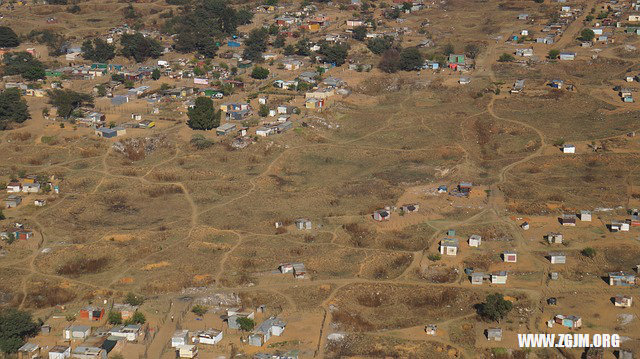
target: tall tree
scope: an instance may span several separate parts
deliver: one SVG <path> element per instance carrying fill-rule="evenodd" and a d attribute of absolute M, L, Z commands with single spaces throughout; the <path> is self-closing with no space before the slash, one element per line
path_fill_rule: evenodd
<path fill-rule="evenodd" d="M 398 71 L 401 64 L 401 60 L 400 53 L 397 49 L 391 48 L 383 53 L 380 61 L 378 67 L 383 71 L 389 73 L 393 73 Z"/>
<path fill-rule="evenodd" d="M 24 79 L 34 81 L 39 79 L 43 79 L 46 77 L 45 72 L 45 68 L 43 64 L 32 56 L 30 53 L 24 52 L 17 52 L 13 53 L 6 53 L 3 58 L 4 64 L 4 73 L 7 75 L 21 75 Z"/>
<path fill-rule="evenodd" d="M 322 55 L 323 62 L 332 63 L 336 65 L 336 66 L 340 66 L 345 63 L 348 53 L 349 45 L 340 43 L 332 45 L 326 42 L 323 42 L 318 52 Z"/>
<path fill-rule="evenodd" d="M 10 47 L 8 48 L 17 47 L 20 43 L 20 41 L 18 37 L 14 31 L 10 28 L 5 26 L 0 26 L 0 47 Z"/>
<path fill-rule="evenodd" d="M 195 102 L 194 106 L 188 110 L 188 119 L 187 124 L 191 129 L 198 130 L 210 130 L 219 126 L 220 120 L 220 113 L 217 114 L 213 106 L 213 99 L 206 97 L 198 97 Z"/>
<path fill-rule="evenodd" d="M 83 42 L 81 49 L 83 53 L 83 57 L 86 59 L 97 62 L 107 62 L 115 57 L 115 46 L 108 43 L 101 39 L 97 38 L 92 41 L 88 39 Z"/>
<path fill-rule="evenodd" d="M 402 50 L 400 54 L 401 68 L 406 71 L 411 71 L 416 70 L 423 66 L 424 62 L 424 58 L 418 49 L 414 47 L 409 47 L 411 48 L 406 48 Z"/>
<path fill-rule="evenodd" d="M 122 52 L 123 56 L 130 58 L 134 58 L 136 62 L 143 62 L 149 58 L 157 58 L 162 55 L 163 47 L 159 42 L 153 39 L 146 37 L 139 33 L 133 34 L 123 34 L 121 38 Z"/>
<path fill-rule="evenodd" d="M 68 119 L 71 116 L 74 110 L 86 105 L 93 105 L 93 97 L 89 94 L 85 94 L 66 89 L 55 89 L 47 92 L 49 97 L 49 103 L 53 106 L 57 108 L 58 115 Z"/>
<path fill-rule="evenodd" d="M 261 61 L 263 52 L 267 49 L 268 31 L 266 28 L 252 29 L 245 43 L 245 48 L 243 58 L 256 62 Z"/>
<path fill-rule="evenodd" d="M 367 31 L 367 30 L 366 26 L 358 26 L 353 29 L 352 36 L 355 39 L 359 41 L 364 41 L 366 37 Z"/>
<path fill-rule="evenodd" d="M 480 304 L 479 309 L 479 314 L 483 317 L 490 320 L 495 321 L 499 321 L 507 315 L 511 311 L 512 307 L 512 302 L 504 299 L 503 295 L 498 293 L 494 293 L 487 296 L 485 302 Z"/>
<path fill-rule="evenodd" d="M 21 95 L 20 91 L 16 88 L 10 88 L 0 93 L 0 130 L 3 130 L 9 127 L 11 123 L 21 123 L 30 118 L 28 107 Z"/>
<path fill-rule="evenodd" d="M 5 353 L 15 353 L 24 343 L 26 338 L 32 336 L 36 335 L 39 329 L 39 325 L 35 322 L 34 322 L 30 313 L 11 308 L 1 310 L 0 315 L 0 350 Z"/>

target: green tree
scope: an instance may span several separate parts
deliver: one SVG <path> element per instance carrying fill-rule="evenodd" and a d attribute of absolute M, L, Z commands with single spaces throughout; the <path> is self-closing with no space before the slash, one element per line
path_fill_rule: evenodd
<path fill-rule="evenodd" d="M 269 107 L 266 105 L 262 104 L 261 106 L 260 104 L 259 110 L 258 112 L 259 116 L 264 117 L 268 116 L 269 112 Z"/>
<path fill-rule="evenodd" d="M 354 28 L 353 27 L 352 37 L 357 40 L 360 41 L 364 41 L 366 37 L 367 31 L 367 30 L 366 26 L 361 25 L 363 26 L 358 26 Z"/>
<path fill-rule="evenodd" d="M 293 45 L 289 44 L 284 47 L 284 55 L 286 56 L 290 56 L 295 54 L 295 48 Z"/>
<path fill-rule="evenodd" d="M 92 41 L 88 39 L 84 41 L 81 48 L 84 58 L 92 61 L 104 63 L 114 58 L 115 56 L 115 46 L 112 45 L 101 39 L 97 38 Z"/>
<path fill-rule="evenodd" d="M 484 318 L 493 321 L 499 321 L 507 315 L 511 310 L 513 306 L 511 301 L 505 300 L 502 294 L 496 293 L 487 296 L 485 302 L 480 304 L 479 309 L 479 314 Z"/>
<path fill-rule="evenodd" d="M 384 52 L 378 65 L 381 70 L 388 73 L 392 73 L 397 72 L 400 68 L 401 64 L 401 60 L 400 53 L 397 49 L 392 48 Z"/>
<path fill-rule="evenodd" d="M 553 49 L 549 51 L 548 54 L 549 59 L 557 59 L 559 57 L 560 51 L 556 49 Z"/>
<path fill-rule="evenodd" d="M 582 255 L 589 258 L 594 258 L 596 254 L 596 250 L 594 248 L 590 247 L 585 247 L 581 252 Z"/>
<path fill-rule="evenodd" d="M 466 44 L 464 49 L 465 53 L 465 54 L 468 58 L 475 59 L 480 52 L 481 50 L 480 46 L 477 45 L 479 44 L 473 43 L 468 43 L 470 44 Z"/>
<path fill-rule="evenodd" d="M 198 316 L 202 317 L 203 316 L 208 312 L 207 308 L 201 305 L 194 305 L 191 311 Z"/>
<path fill-rule="evenodd" d="M 219 126 L 220 120 L 219 118 L 220 114 L 216 112 L 213 106 L 213 99 L 206 97 L 198 97 L 195 102 L 195 106 L 188 110 L 188 119 L 187 124 L 191 129 L 198 130 L 210 130 Z"/>
<path fill-rule="evenodd" d="M 49 103 L 58 109 L 58 115 L 68 119 L 76 109 L 86 105 L 93 105 L 93 97 L 89 94 L 85 94 L 66 89 L 56 89 L 47 91 L 49 98 Z"/>
<path fill-rule="evenodd" d="M 46 45 L 50 56 L 59 56 L 65 53 L 68 45 L 68 39 L 65 38 L 65 36 L 48 29 L 43 30 L 32 30 L 27 36 L 28 39 L 35 42 Z"/>
<path fill-rule="evenodd" d="M 252 29 L 245 43 L 245 47 L 243 55 L 243 58 L 256 62 L 261 61 L 263 52 L 267 50 L 268 30 L 264 28 Z"/>
<path fill-rule="evenodd" d="M 136 11 L 132 4 L 129 4 L 123 11 L 125 19 L 135 19 L 139 18 L 139 14 Z"/>
<path fill-rule="evenodd" d="M 422 55 L 418 49 L 414 47 L 409 47 L 411 48 L 406 48 L 402 50 L 400 54 L 401 68 L 406 71 L 412 71 L 416 70 L 420 68 L 424 65 L 424 59 Z"/>
<path fill-rule="evenodd" d="M 67 8 L 67 12 L 74 14 L 81 12 L 81 7 L 79 5 L 75 4 Z"/>
<path fill-rule="evenodd" d="M 43 64 L 32 56 L 30 53 L 24 52 L 17 52 L 13 53 L 6 53 L 3 58 L 4 62 L 4 71 L 5 75 L 21 75 L 24 79 L 34 81 L 39 79 L 43 79 L 46 77 L 45 72 L 45 68 Z"/>
<path fill-rule="evenodd" d="M 156 68 L 152 71 L 151 78 L 156 81 L 160 79 L 161 77 L 160 69 Z"/>
<path fill-rule="evenodd" d="M 586 28 L 582 30 L 578 39 L 582 41 L 591 41 L 595 38 L 595 34 L 594 31 L 588 28 Z"/>
<path fill-rule="evenodd" d="M 14 353 L 23 345 L 27 337 L 35 336 L 38 332 L 40 326 L 35 322 L 34 322 L 30 313 L 12 308 L 7 308 L 0 311 L 0 351 L 7 353 Z"/>
<path fill-rule="evenodd" d="M 6 219 L 6 218 L 1 208 L 0 211 L 0 220 L 2 220 Z"/>
<path fill-rule="evenodd" d="M 284 36 L 280 35 L 278 35 L 275 39 L 273 45 L 276 48 L 281 48 L 285 46 L 285 42 L 286 40 Z"/>
<path fill-rule="evenodd" d="M 149 58 L 157 58 L 163 53 L 163 46 L 158 41 L 144 36 L 140 33 L 133 34 L 123 34 L 121 38 L 122 51 L 122 55 L 128 58 L 133 58 L 137 62 L 143 62 Z"/>
<path fill-rule="evenodd" d="M 236 322 L 239 326 L 241 331 L 244 332 L 249 332 L 254 329 L 256 323 L 253 319 L 246 317 L 240 317 L 236 319 Z"/>
<path fill-rule="evenodd" d="M 20 43 L 20 41 L 17 35 L 11 28 L 4 26 L 0 26 L 0 47 L 6 47 L 10 48 L 17 47 Z"/>
<path fill-rule="evenodd" d="M 444 45 L 442 52 L 445 56 L 449 56 L 451 54 L 455 53 L 455 49 L 453 45 L 451 43 L 447 43 L 449 44 Z"/>
<path fill-rule="evenodd" d="M 299 39 L 295 46 L 295 54 L 299 55 L 300 56 L 309 56 L 311 53 L 311 49 L 310 51 L 311 44 L 309 40 L 305 38 Z"/>
<path fill-rule="evenodd" d="M 127 304 L 134 306 L 139 306 L 143 304 L 144 300 L 143 296 L 138 296 L 131 292 L 129 292 L 126 296 L 124 302 Z"/>
<path fill-rule="evenodd" d="M 257 66 L 253 68 L 251 75 L 252 78 L 257 79 L 266 79 L 269 75 L 269 70 L 265 68 L 258 66 Z"/>
<path fill-rule="evenodd" d="M 246 9 L 241 9 L 237 11 L 237 21 L 238 25 L 243 25 L 250 24 L 252 21 L 254 15 L 253 14 L 250 10 Z"/>
<path fill-rule="evenodd" d="M 144 314 L 143 313 L 139 311 L 135 311 L 132 316 L 132 317 L 127 320 L 126 323 L 127 324 L 143 324 L 146 322 L 146 318 Z"/>
<path fill-rule="evenodd" d="M 0 130 L 7 129 L 13 123 L 21 123 L 30 118 L 27 102 L 22 97 L 18 88 L 10 88 L 0 93 Z"/>
<path fill-rule="evenodd" d="M 318 52 L 322 55 L 322 60 L 327 63 L 332 63 L 336 65 L 336 66 L 340 66 L 344 64 L 348 55 L 349 46 L 346 44 L 330 44 L 327 42 L 323 42 Z"/>
<path fill-rule="evenodd" d="M 115 311 L 110 311 L 108 314 L 108 318 L 107 320 L 109 324 L 116 325 L 122 324 L 123 320 L 121 312 Z"/>
<path fill-rule="evenodd" d="M 383 53 L 391 48 L 393 44 L 393 38 L 386 36 L 382 37 L 379 37 L 371 39 L 367 42 L 367 47 L 373 54 L 379 55 Z"/>
<path fill-rule="evenodd" d="M 511 62 L 515 60 L 514 56 L 512 54 L 504 53 L 498 58 L 498 62 Z"/>

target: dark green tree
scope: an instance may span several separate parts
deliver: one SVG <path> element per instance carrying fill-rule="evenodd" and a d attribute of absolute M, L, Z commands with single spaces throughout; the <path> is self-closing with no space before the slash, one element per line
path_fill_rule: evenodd
<path fill-rule="evenodd" d="M 245 49 L 243 54 L 243 58 L 250 60 L 255 62 L 262 61 L 262 54 L 267 48 L 268 32 L 266 28 L 252 29 L 245 43 Z"/>
<path fill-rule="evenodd" d="M 144 299 L 142 296 L 138 296 L 131 292 L 129 292 L 126 296 L 124 302 L 127 304 L 134 306 L 139 306 L 144 303 Z"/>
<path fill-rule="evenodd" d="M 295 54 L 295 49 L 293 45 L 289 44 L 284 47 L 284 55 L 286 56 L 290 56 Z"/>
<path fill-rule="evenodd" d="M 213 106 L 213 99 L 206 97 L 198 97 L 195 102 L 195 106 L 188 110 L 188 119 L 187 124 L 191 129 L 198 130 L 210 130 L 219 126 L 220 122 L 219 118 L 220 114 L 216 112 Z"/>
<path fill-rule="evenodd" d="M 503 294 L 495 293 L 487 296 L 485 302 L 480 304 L 479 309 L 479 314 L 484 318 L 493 321 L 499 321 L 503 318 L 511 311 L 512 307 L 512 302 L 504 299 Z"/>
<path fill-rule="evenodd" d="M 309 40 L 305 38 L 302 38 L 296 43 L 295 48 L 295 52 L 297 55 L 304 56 L 309 56 L 311 53 L 311 49 L 310 51 L 311 44 Z"/>
<path fill-rule="evenodd" d="M 257 66 L 253 68 L 251 75 L 252 78 L 257 79 L 265 79 L 267 78 L 269 74 L 269 70 L 265 68 L 258 66 Z"/>
<path fill-rule="evenodd" d="M 20 41 L 17 35 L 11 28 L 4 26 L 0 26 L 0 47 L 9 47 L 7 48 L 17 47 L 20 43 Z"/>
<path fill-rule="evenodd" d="M 392 47 L 393 43 L 393 38 L 387 36 L 383 37 L 379 37 L 371 39 L 367 42 L 367 46 L 370 51 L 375 54 L 379 55 L 383 53 Z"/>
<path fill-rule="evenodd" d="M 122 55 L 126 57 L 135 59 L 136 62 L 142 62 L 149 58 L 157 58 L 163 53 L 163 46 L 158 41 L 144 36 L 140 33 L 133 34 L 123 34 L 121 38 L 122 51 Z"/>
<path fill-rule="evenodd" d="M 139 18 L 139 14 L 136 11 L 132 4 L 129 4 L 123 11 L 125 19 L 135 19 Z"/>
<path fill-rule="evenodd" d="M 548 54 L 549 59 L 557 59 L 559 57 L 560 51 L 556 49 L 553 49 L 549 51 Z"/>
<path fill-rule="evenodd" d="M 367 31 L 367 30 L 366 26 L 358 26 L 353 29 L 352 36 L 355 39 L 359 41 L 364 41 L 366 37 Z"/>
<path fill-rule="evenodd" d="M 515 60 L 514 56 L 512 54 L 504 53 L 498 58 L 498 62 L 511 62 Z"/>
<path fill-rule="evenodd" d="M 2 220 L 6 219 L 5 215 L 4 214 L 0 208 L 0 220 Z"/>
<path fill-rule="evenodd" d="M 414 47 L 409 47 L 411 48 L 406 48 L 402 50 L 400 54 L 401 68 L 406 71 L 413 71 L 418 69 L 422 67 L 424 63 L 424 59 L 422 55 L 418 49 Z"/>
<path fill-rule="evenodd" d="M 56 33 L 48 29 L 43 30 L 33 30 L 28 34 L 27 38 L 32 41 L 42 44 L 46 45 L 50 56 L 59 56 L 65 53 L 68 44 L 68 40 L 62 34 Z"/>
<path fill-rule="evenodd" d="M 161 73 L 159 69 L 157 68 L 156 68 L 152 71 L 151 78 L 156 81 L 160 79 L 161 77 Z"/>
<path fill-rule="evenodd" d="M 22 97 L 18 88 L 10 88 L 0 93 L 0 130 L 7 129 L 11 123 L 21 123 L 30 118 L 27 104 Z"/>
<path fill-rule="evenodd" d="M 281 48 L 285 46 L 285 42 L 286 40 L 284 36 L 280 35 L 277 35 L 275 39 L 273 45 L 276 48 Z"/>
<path fill-rule="evenodd" d="M 58 115 L 68 119 L 76 109 L 86 105 L 93 106 L 93 97 L 89 94 L 85 94 L 66 89 L 55 89 L 47 91 L 49 98 L 49 103 L 53 106 L 57 108 Z"/>
<path fill-rule="evenodd" d="M 84 58 L 92 61 L 104 63 L 114 58 L 115 56 L 115 46 L 108 43 L 101 39 L 97 38 L 92 41 L 88 39 L 84 41 L 81 48 Z"/>
<path fill-rule="evenodd" d="M 591 258 L 595 257 L 596 253 L 596 251 L 594 248 L 590 247 L 585 247 L 581 252 L 582 255 L 586 257 Z"/>
<path fill-rule="evenodd" d="M 237 24 L 239 25 L 243 25 L 250 24 L 252 21 L 254 15 L 252 14 L 254 13 L 247 9 L 241 9 L 237 11 Z"/>
<path fill-rule="evenodd" d="M 250 318 L 246 317 L 240 317 L 236 319 L 236 322 L 239 326 L 241 331 L 244 332 L 249 332 L 253 330 L 256 324 L 254 320 Z"/>
<path fill-rule="evenodd" d="M 24 343 L 26 338 L 37 335 L 40 326 L 35 322 L 34 322 L 30 313 L 11 308 L 7 308 L 0 311 L 0 351 L 7 353 L 15 353 Z"/>
<path fill-rule="evenodd" d="M 198 316 L 202 317 L 203 316 L 208 312 L 207 308 L 201 305 L 198 304 L 193 306 L 191 311 Z"/>
<path fill-rule="evenodd" d="M 397 72 L 400 68 L 401 64 L 401 60 L 400 53 L 397 49 L 391 48 L 383 53 L 380 61 L 378 67 L 383 71 L 388 73 L 392 73 Z"/>
<path fill-rule="evenodd" d="M 262 104 L 259 108 L 258 113 L 259 116 L 264 117 L 268 116 L 269 112 L 269 108 L 267 105 Z"/>
<path fill-rule="evenodd" d="M 122 324 L 123 320 L 121 312 L 116 311 L 112 311 L 108 313 L 108 318 L 107 320 L 109 324 L 116 325 Z"/>
<path fill-rule="evenodd" d="M 338 43 L 336 44 L 331 44 L 324 42 L 321 46 L 318 52 L 322 55 L 322 59 L 324 62 L 331 63 L 335 64 L 336 66 L 340 66 L 345 63 L 348 53 L 349 48 L 347 44 Z"/>
<path fill-rule="evenodd" d="M 128 324 L 143 324 L 146 322 L 146 318 L 144 314 L 142 312 L 136 311 L 135 311 L 131 318 L 130 318 L 125 322 Z"/>
<path fill-rule="evenodd" d="M 595 38 L 595 34 L 593 30 L 588 28 L 584 28 L 580 33 L 580 37 L 578 39 L 582 41 L 591 41 Z"/>
<path fill-rule="evenodd" d="M 24 52 L 17 52 L 13 53 L 6 53 L 3 58 L 4 62 L 4 71 L 5 75 L 21 75 L 24 79 L 34 81 L 39 79 L 43 79 L 46 77 L 45 72 L 45 68 L 43 64 L 32 56 L 30 53 Z"/>
<path fill-rule="evenodd" d="M 473 59 L 475 59 L 480 52 L 481 50 L 480 46 L 477 45 L 479 44 L 473 43 L 468 43 L 470 44 L 466 44 L 464 50 L 465 50 L 465 54 L 468 58 Z"/>

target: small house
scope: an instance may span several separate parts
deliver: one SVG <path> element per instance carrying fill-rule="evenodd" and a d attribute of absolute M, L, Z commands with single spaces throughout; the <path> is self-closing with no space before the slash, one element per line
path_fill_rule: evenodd
<path fill-rule="evenodd" d="M 516 55 L 522 57 L 531 57 L 534 55 L 534 51 L 533 48 L 519 48 L 521 49 L 516 49 Z"/>
<path fill-rule="evenodd" d="M 565 81 L 556 79 L 551 81 L 550 86 L 555 89 L 562 89 L 564 82 Z"/>
<path fill-rule="evenodd" d="M 124 321 L 128 320 L 128 319 L 132 318 L 133 314 L 138 310 L 138 306 L 134 306 L 129 304 L 124 303 L 122 304 L 118 303 L 114 303 L 112 308 L 111 311 L 118 312 L 120 313 L 123 320 Z"/>
<path fill-rule="evenodd" d="M 447 230 L 447 236 L 454 237 L 452 236 L 456 236 L 456 231 L 454 229 L 451 229 Z"/>
<path fill-rule="evenodd" d="M 137 339 L 140 334 L 141 329 L 141 325 L 135 324 L 129 325 L 121 325 L 114 327 L 108 332 L 111 336 L 124 338 L 128 341 L 133 341 L 137 340 Z"/>
<path fill-rule="evenodd" d="M 575 215 L 567 214 L 563 214 L 561 218 L 560 219 L 562 225 L 565 226 L 575 226 L 576 224 L 576 217 Z"/>
<path fill-rule="evenodd" d="M 472 189 L 473 185 L 471 182 L 460 182 L 458 186 L 458 190 L 459 192 L 468 196 L 470 193 Z"/>
<path fill-rule="evenodd" d="M 440 241 L 440 254 L 444 254 L 448 255 L 453 256 L 457 255 L 459 244 L 457 239 L 452 239 L 446 238 Z"/>
<path fill-rule="evenodd" d="M 231 308 L 227 310 L 227 321 L 229 329 L 234 329 L 239 330 L 241 326 L 237 323 L 237 319 L 241 318 L 245 318 L 254 319 L 256 314 L 252 311 L 241 311 L 240 308 Z M 294 267 L 291 267 L 291 271 L 292 269 Z"/>
<path fill-rule="evenodd" d="M 66 359 L 70 357 L 71 355 L 71 346 L 57 345 L 50 349 L 48 355 L 48 359 Z"/>
<path fill-rule="evenodd" d="M 487 329 L 485 335 L 486 333 L 487 340 L 492 341 L 501 341 L 502 339 L 502 329 L 500 328 L 489 328 L 491 329 Z"/>
<path fill-rule="evenodd" d="M 17 355 L 18 353 L 18 359 L 25 359 L 40 358 L 41 348 L 36 344 L 27 342 L 21 346 L 18 350 Z"/>
<path fill-rule="evenodd" d="M 272 134 L 273 133 L 273 129 L 268 127 L 258 127 L 260 128 L 256 129 L 256 134 L 257 136 L 266 137 Z"/>
<path fill-rule="evenodd" d="M 391 214 L 389 210 L 384 209 L 382 210 L 378 210 L 373 213 L 373 219 L 377 221 L 384 221 L 389 219 Z"/>
<path fill-rule="evenodd" d="M 465 55 L 463 54 L 450 54 L 448 58 L 448 63 L 450 64 L 461 65 L 465 65 L 466 61 Z"/>
<path fill-rule="evenodd" d="M 433 324 L 430 324 L 425 326 L 425 331 L 427 335 L 436 335 L 437 329 L 437 325 Z"/>
<path fill-rule="evenodd" d="M 614 298 L 614 305 L 617 307 L 631 307 L 632 305 L 632 297 L 627 295 L 616 295 Z"/>
<path fill-rule="evenodd" d="M 272 336 L 281 336 L 284 331 L 286 324 L 283 320 L 275 317 L 270 317 L 259 325 L 251 334 L 248 339 L 249 344 L 253 346 L 261 346 L 265 344 Z"/>
<path fill-rule="evenodd" d="M 10 195 L 5 199 L 4 200 L 5 208 L 14 208 L 18 206 L 22 201 L 22 197 L 21 197 L 17 195 Z"/>
<path fill-rule="evenodd" d="M 551 280 L 555 280 L 554 281 L 559 279 L 559 273 L 557 272 L 550 272 L 549 276 Z"/>
<path fill-rule="evenodd" d="M 22 191 L 20 182 L 18 182 L 12 181 L 7 184 L 6 189 L 8 193 L 19 193 Z"/>
<path fill-rule="evenodd" d="M 197 345 L 181 345 L 176 348 L 176 351 L 179 358 L 194 358 L 197 356 L 198 350 L 196 346 Z"/>
<path fill-rule="evenodd" d="M 561 52 L 559 55 L 559 59 L 565 61 L 571 61 L 575 60 L 576 53 L 572 52 Z"/>
<path fill-rule="evenodd" d="M 557 305 L 557 299 L 556 297 L 552 297 L 547 299 L 547 304 L 550 305 Z"/>
<path fill-rule="evenodd" d="M 585 210 L 581 210 L 580 213 L 580 220 L 582 221 L 589 222 L 592 220 L 592 216 L 591 211 Z"/>
<path fill-rule="evenodd" d="M 563 242 L 563 235 L 560 233 L 552 233 L 554 232 L 547 234 L 547 239 L 549 244 L 562 244 Z"/>
<path fill-rule="evenodd" d="M 530 224 L 528 222 L 524 222 L 519 226 L 524 230 L 528 230 L 530 228 Z"/>
<path fill-rule="evenodd" d="M 91 330 L 91 326 L 81 325 L 71 325 L 63 330 L 63 338 L 66 340 L 83 340 L 89 337 Z"/>
<path fill-rule="evenodd" d="M 226 135 L 236 130 L 237 126 L 233 123 L 226 123 L 221 125 L 216 128 L 216 134 L 222 136 Z"/>
<path fill-rule="evenodd" d="M 569 144 L 565 144 L 562 149 L 563 153 L 568 154 L 575 154 L 576 149 L 575 145 Z"/>
<path fill-rule="evenodd" d="M 471 81 L 470 77 L 469 77 L 463 76 L 465 77 L 460 77 L 459 82 L 458 80 L 459 84 L 464 85 L 469 84 Z"/>
<path fill-rule="evenodd" d="M 471 284 L 474 285 L 482 285 L 484 280 L 484 273 L 478 272 L 472 272 L 470 278 L 471 276 Z"/>
<path fill-rule="evenodd" d="M 633 352 L 629 350 L 618 350 L 618 359 L 633 359 Z"/>
<path fill-rule="evenodd" d="M 89 307 L 82 308 L 79 312 L 79 317 L 82 319 L 86 319 L 94 321 L 101 321 L 104 316 L 105 312 L 104 308 L 99 307 L 87 306 Z"/>
<path fill-rule="evenodd" d="M 572 315 L 568 316 L 560 315 L 556 315 L 554 318 L 555 323 L 559 324 L 572 329 L 579 328 L 582 326 L 582 322 L 581 317 Z"/>
<path fill-rule="evenodd" d="M 506 271 L 498 271 L 500 272 L 492 273 L 491 276 L 491 283 L 494 284 L 506 284 L 508 275 Z"/>
<path fill-rule="evenodd" d="M 400 208 L 403 213 L 410 213 L 417 212 L 419 209 L 419 204 L 404 204 L 406 205 L 402 205 Z"/>
<path fill-rule="evenodd" d="M 42 207 L 46 205 L 46 200 L 44 199 L 35 199 L 34 201 L 34 205 L 38 207 Z"/>
<path fill-rule="evenodd" d="M 295 221 L 295 225 L 298 230 L 308 230 L 312 229 L 312 223 L 310 220 L 301 218 L 302 219 L 296 219 Z"/>
<path fill-rule="evenodd" d="M 214 345 L 220 342 L 223 338 L 223 332 L 219 330 L 213 329 L 208 329 L 210 330 L 196 331 L 192 337 L 192 342 L 195 344 L 205 344 Z"/>
<path fill-rule="evenodd" d="M 627 222 L 613 221 L 610 225 L 610 232 L 626 231 L 624 232 L 629 231 L 630 227 L 630 224 Z"/>
<path fill-rule="evenodd" d="M 563 253 L 557 253 L 553 252 L 555 253 L 549 253 L 549 255 L 548 256 L 551 263 L 552 264 L 565 264 L 566 262 L 566 255 Z"/>
<path fill-rule="evenodd" d="M 620 271 L 618 272 L 611 272 L 608 274 L 609 280 L 609 286 L 634 286 L 636 281 L 636 275 L 632 273 L 624 272 Z"/>
<path fill-rule="evenodd" d="M 176 330 L 172 336 L 171 341 L 171 347 L 173 348 L 177 348 L 184 345 L 188 344 L 188 330 L 184 329 L 182 330 Z"/>
<path fill-rule="evenodd" d="M 504 251 L 502 257 L 503 257 L 503 261 L 509 263 L 516 263 L 517 261 L 517 253 L 514 251 Z"/>
<path fill-rule="evenodd" d="M 474 234 L 469 237 L 468 243 L 470 247 L 479 247 L 481 244 L 482 237 L 479 235 Z"/>
<path fill-rule="evenodd" d="M 107 351 L 101 347 L 93 346 L 86 346 L 82 345 L 84 346 L 79 346 L 74 349 L 71 354 L 72 358 L 81 359 L 107 359 Z"/>

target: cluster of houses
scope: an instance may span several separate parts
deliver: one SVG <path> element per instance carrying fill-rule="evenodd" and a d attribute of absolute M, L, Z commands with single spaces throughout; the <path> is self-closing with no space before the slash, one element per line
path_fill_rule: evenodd
<path fill-rule="evenodd" d="M 39 177 L 35 175 L 28 175 L 20 179 L 11 180 L 6 186 L 6 192 L 10 194 L 3 200 L 6 209 L 18 207 L 22 203 L 23 199 L 22 193 L 27 194 L 34 194 L 53 191 L 53 193 L 59 193 L 59 186 L 53 183 L 54 178 L 53 177 L 48 181 L 39 179 Z M 34 206 L 41 207 L 46 205 L 46 200 L 41 198 L 34 199 Z"/>
<path fill-rule="evenodd" d="M 373 212 L 372 217 L 374 220 L 380 222 L 390 220 L 392 212 L 397 212 L 401 215 L 414 213 L 419 211 L 420 205 L 415 203 L 413 204 L 406 204 L 399 207 L 392 206 L 388 206 L 383 209 L 380 209 Z"/>

